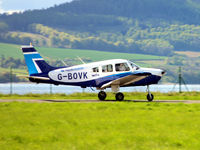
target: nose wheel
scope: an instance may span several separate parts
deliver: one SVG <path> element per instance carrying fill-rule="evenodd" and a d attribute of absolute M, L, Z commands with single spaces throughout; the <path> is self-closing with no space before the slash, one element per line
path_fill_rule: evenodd
<path fill-rule="evenodd" d="M 147 89 L 148 94 L 147 95 L 147 99 L 149 102 L 153 101 L 154 97 L 154 95 L 150 93 L 149 85 L 148 84 Z"/>
<path fill-rule="evenodd" d="M 154 95 L 150 93 L 150 95 L 148 92 L 147 97 L 148 102 L 149 101 L 153 101 L 154 97 Z"/>

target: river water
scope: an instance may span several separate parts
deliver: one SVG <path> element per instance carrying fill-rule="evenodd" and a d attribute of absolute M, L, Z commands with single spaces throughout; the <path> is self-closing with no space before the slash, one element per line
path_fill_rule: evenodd
<path fill-rule="evenodd" d="M 37 93 L 41 94 L 46 93 L 61 93 L 70 94 L 80 92 L 88 92 L 95 93 L 99 92 L 94 88 L 93 91 L 91 88 L 87 88 L 83 90 L 82 88 L 73 86 L 57 86 L 53 85 L 51 86 L 47 84 L 41 84 L 23 83 L 13 83 L 12 85 L 8 83 L 9 84 L 0 84 L 0 93 L 5 94 L 13 93 L 18 94 Z M 158 85 L 151 85 L 150 88 L 151 92 L 159 92 L 163 93 L 172 92 L 178 92 L 179 90 L 179 86 L 174 84 L 168 85 L 156 84 Z M 132 87 L 120 88 L 120 91 L 123 92 L 146 92 L 146 86 L 142 86 L 144 87 Z M 182 91 L 187 91 L 187 89 L 188 88 L 189 91 L 200 91 L 200 85 L 198 84 L 196 85 L 187 85 L 187 88 L 182 84 Z M 110 93 L 111 89 L 110 89 L 105 90 Z"/>

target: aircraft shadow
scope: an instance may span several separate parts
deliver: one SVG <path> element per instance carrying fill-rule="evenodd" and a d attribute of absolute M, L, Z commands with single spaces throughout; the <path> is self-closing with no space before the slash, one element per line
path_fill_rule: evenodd
<path fill-rule="evenodd" d="M 39 100 L 43 102 L 56 103 L 68 103 L 66 102 L 75 103 L 94 103 L 109 102 L 107 103 L 112 102 L 128 102 L 143 103 L 191 103 L 192 101 L 191 102 L 186 100 L 157 100 L 150 102 L 146 100 L 125 100 L 121 101 L 111 100 L 106 100 L 102 101 L 98 100 L 52 100 L 48 99 L 50 100 Z M 199 104 L 200 102 L 200 101 L 198 102 Z"/>
<path fill-rule="evenodd" d="M 40 101 L 47 102 L 58 103 L 73 102 L 86 103 L 90 103 L 105 102 L 147 102 L 149 101 L 141 100 L 125 100 L 121 101 L 111 100 L 101 100 L 103 101 L 97 100 L 52 100 L 48 99 L 50 100 L 42 100 Z"/>

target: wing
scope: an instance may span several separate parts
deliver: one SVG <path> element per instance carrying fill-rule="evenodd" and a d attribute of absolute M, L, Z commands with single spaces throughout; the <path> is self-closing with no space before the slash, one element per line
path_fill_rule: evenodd
<path fill-rule="evenodd" d="M 118 79 L 112 81 L 103 85 L 102 85 L 101 89 L 104 89 L 112 86 L 113 85 L 125 86 L 132 83 L 136 82 L 145 78 L 151 75 L 151 73 L 145 72 L 133 72 L 133 74 L 125 76 L 126 77 L 122 77 Z"/>

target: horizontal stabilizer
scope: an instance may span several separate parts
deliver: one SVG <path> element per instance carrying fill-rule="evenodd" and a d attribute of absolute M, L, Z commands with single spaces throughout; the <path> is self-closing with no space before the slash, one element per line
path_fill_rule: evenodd
<path fill-rule="evenodd" d="M 18 77 L 32 79 L 43 80 L 47 81 L 45 80 L 51 80 L 49 78 L 45 77 L 31 76 L 19 75 Z"/>

